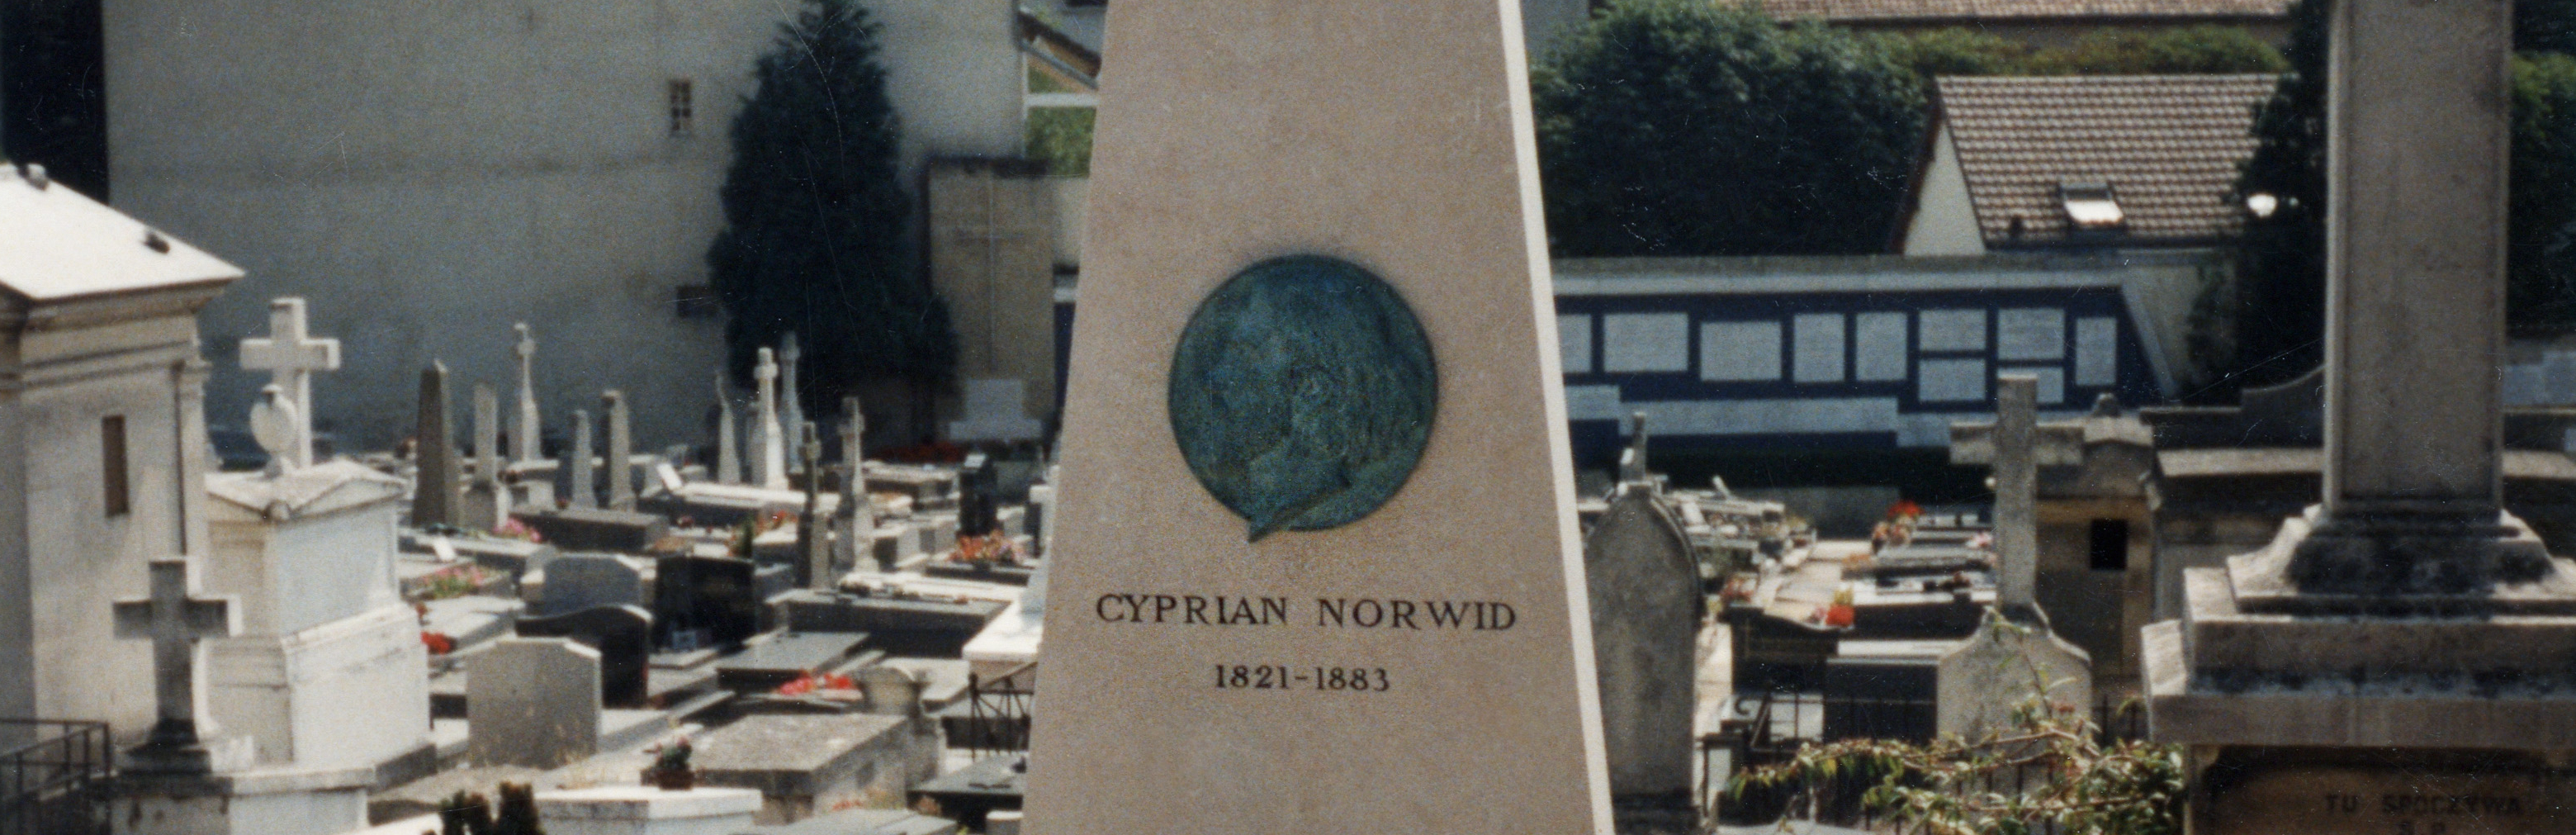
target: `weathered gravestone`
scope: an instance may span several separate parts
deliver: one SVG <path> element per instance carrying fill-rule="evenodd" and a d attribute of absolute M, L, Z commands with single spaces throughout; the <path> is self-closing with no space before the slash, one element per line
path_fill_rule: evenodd
<path fill-rule="evenodd" d="M 755 565 L 747 560 L 719 557 L 673 556 L 658 558 L 653 606 L 655 647 L 665 651 L 737 647 L 759 631 L 764 601 L 759 593 Z"/>
<path fill-rule="evenodd" d="M 418 403 L 418 420 L 415 435 L 416 481 L 410 524 L 418 528 L 457 525 L 459 517 L 459 466 L 448 421 L 450 408 L 447 370 L 442 363 L 435 361 L 422 371 Z"/>
<path fill-rule="evenodd" d="M 2576 796 L 2566 752 L 2576 749 L 2576 563 L 2552 557 L 2527 525 L 2501 509 L 2498 365 L 2503 339 L 2511 3 L 2348 0 L 2334 4 L 2328 137 L 2328 294 L 2322 503 L 2285 522 L 2270 547 L 2185 573 L 2183 618 L 2146 628 L 2143 671 L 2154 739 L 2194 746 L 2193 833 L 2524 833 L 2576 831 Z"/>
<path fill-rule="evenodd" d="M 1025 819 L 1031 833 L 1609 832 L 1611 821 L 1538 195 L 1522 43 L 1503 6 L 1481 0 L 1420 0 L 1395 7 L 1356 0 L 1122 1 L 1107 25 L 1121 62 L 1102 90 L 1082 311 L 1075 324 L 1062 437 L 1062 493 L 1045 631 L 1046 710 L 1035 714 Z"/>
<path fill-rule="evenodd" d="M 645 590 L 641 570 L 627 558 L 603 554 L 567 554 L 545 563 L 542 596 L 534 614 L 541 616 L 565 614 L 603 606 L 642 605 L 645 601 Z"/>
<path fill-rule="evenodd" d="M 692 764 L 706 785 L 759 789 L 765 798 L 759 821 L 775 824 L 795 822 L 832 809 L 854 807 L 901 808 L 907 788 L 938 773 L 939 747 L 936 729 L 929 722 L 902 716 L 845 714 L 841 715 L 754 715 L 709 733 L 696 744 Z"/>
<path fill-rule="evenodd" d="M 468 660 L 468 760 L 478 766 L 511 765 L 550 769 L 597 754 L 602 712 L 600 652 L 566 638 L 503 638 Z"/>
<path fill-rule="evenodd" d="M 1690 833 L 1698 822 L 1691 796 L 1696 698 L 1698 626 L 1705 607 L 1695 555 L 1686 533 L 1657 494 L 1653 480 L 1622 483 L 1583 543 L 1611 792 L 1620 833 Z"/>
<path fill-rule="evenodd" d="M 598 506 L 598 497 L 592 420 L 587 411 L 577 409 L 572 412 L 575 429 L 571 449 L 565 452 L 569 477 L 567 489 L 570 505 L 576 508 L 594 508 Z"/>
<path fill-rule="evenodd" d="M 993 463 L 981 452 L 967 455 L 959 471 L 958 533 L 963 536 L 988 536 L 999 527 L 998 514 L 999 498 Z"/>
<path fill-rule="evenodd" d="M 639 553 L 649 550 L 669 532 L 668 519 L 656 514 L 591 507 L 573 507 L 564 509 L 524 510 L 514 516 L 538 533 L 543 540 L 565 549 Z"/>
<path fill-rule="evenodd" d="M 647 704 L 651 646 L 652 618 L 645 609 L 632 605 L 606 605 L 551 616 L 520 618 L 514 626 L 519 637 L 567 637 L 599 652 L 602 704 L 614 708 L 643 708 Z"/>
<path fill-rule="evenodd" d="M 1996 617 L 1991 614 L 1968 640 L 1939 660 L 1936 684 L 1937 731 L 1969 738 L 2010 730 L 2010 721 L 2023 704 L 2035 698 L 2073 710 L 2090 711 L 2093 700 L 2091 660 L 2087 653 L 2056 636 L 2036 601 L 2037 543 L 2037 472 L 2040 445 L 2036 421 L 2036 377 L 2025 374 L 2003 374 L 1996 381 L 1997 415 L 1992 431 L 1992 451 L 1997 584 Z"/>

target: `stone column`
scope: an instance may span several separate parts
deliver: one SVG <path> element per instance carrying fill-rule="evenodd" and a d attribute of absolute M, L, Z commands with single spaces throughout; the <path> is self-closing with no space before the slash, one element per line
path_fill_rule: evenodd
<path fill-rule="evenodd" d="M 434 361 L 421 373 L 416 436 L 416 483 L 410 524 L 423 529 L 432 525 L 456 525 L 458 521 L 457 506 L 458 464 L 448 421 L 450 411 L 447 371 L 442 362 Z"/>
<path fill-rule="evenodd" d="M 866 491 L 863 456 L 865 420 L 858 397 L 846 397 L 843 402 L 844 421 L 841 428 L 842 462 L 840 466 L 841 484 L 841 500 L 836 509 L 835 524 L 838 561 L 855 568 L 873 558 L 874 515 L 871 495 Z"/>
<path fill-rule="evenodd" d="M 800 424 L 799 462 L 807 476 L 804 491 L 804 505 L 798 521 L 797 536 L 798 551 L 806 587 L 817 589 L 830 588 L 834 582 L 831 566 L 831 551 L 824 545 L 825 530 L 819 517 L 819 497 L 821 490 L 822 447 L 815 426 L 810 423 Z"/>
<path fill-rule="evenodd" d="M 596 507 L 598 503 L 596 487 L 592 422 L 588 411 L 576 409 L 572 412 L 575 426 L 572 447 L 566 453 L 570 476 L 569 489 L 571 493 L 570 502 L 573 507 Z"/>
<path fill-rule="evenodd" d="M 607 414 L 608 428 L 607 474 L 610 481 L 608 491 L 610 509 L 633 511 L 636 505 L 632 459 L 632 442 L 627 406 L 620 391 L 609 390 L 603 393 L 603 404 Z"/>
<path fill-rule="evenodd" d="M 716 376 L 717 436 L 717 461 L 715 479 L 719 484 L 739 484 L 743 480 L 739 448 L 739 432 L 735 422 L 733 405 L 728 392 L 723 373 L 720 369 Z"/>
<path fill-rule="evenodd" d="M 192 352 L 192 356 L 173 365 L 175 422 L 177 447 L 174 473 L 177 519 L 177 552 L 188 557 L 211 556 L 205 476 L 208 470 L 207 454 L 209 443 L 204 413 L 204 386 L 211 365 Z"/>
<path fill-rule="evenodd" d="M 792 432 L 806 422 L 806 417 L 801 405 L 798 370 L 802 355 L 801 347 L 796 333 L 791 331 L 784 335 L 779 353 L 781 368 L 779 399 L 782 425 Z"/>
<path fill-rule="evenodd" d="M 1997 413 L 1993 437 L 1994 521 L 1993 534 L 1997 556 L 1998 609 L 2010 615 L 2030 611 L 2035 604 L 2037 548 L 2036 525 L 2036 376 L 2026 374 L 2002 374 L 1996 381 Z"/>
<path fill-rule="evenodd" d="M 539 408 L 533 386 L 532 361 L 537 347 L 526 322 L 514 324 L 519 339 L 514 347 L 518 365 L 518 380 L 517 421 L 513 433 L 514 462 L 533 462 L 541 458 L 541 433 Z"/>
<path fill-rule="evenodd" d="M 785 443 L 777 408 L 776 381 L 779 371 L 770 348 L 761 348 L 758 353 L 759 361 L 755 369 L 755 377 L 758 383 L 755 408 L 753 468 L 752 480 L 761 488 L 782 490 L 788 488 Z"/>
<path fill-rule="evenodd" d="M 496 393 L 489 385 L 477 384 L 473 390 L 474 408 L 474 450 L 476 465 L 474 483 L 499 491 L 500 471 L 504 464 L 503 454 L 499 448 L 498 410 Z"/>

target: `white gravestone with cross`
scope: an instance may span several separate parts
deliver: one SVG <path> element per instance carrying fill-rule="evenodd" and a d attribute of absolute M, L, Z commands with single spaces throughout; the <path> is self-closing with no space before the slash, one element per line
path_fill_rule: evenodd
<path fill-rule="evenodd" d="M 783 336 L 779 354 L 781 369 L 779 403 L 782 424 L 791 434 L 806 421 L 799 389 L 799 366 L 803 355 L 796 332 L 790 331 Z"/>
<path fill-rule="evenodd" d="M 285 296 L 271 302 L 271 335 L 245 339 L 240 342 L 240 363 L 245 370 L 270 370 L 273 382 L 292 403 L 294 415 L 294 437 L 285 456 L 290 466 L 309 466 L 312 462 L 310 419 L 312 415 L 310 385 L 312 372 L 337 370 L 341 365 L 340 346 L 338 339 L 308 337 L 305 299 Z"/>
<path fill-rule="evenodd" d="M 715 382 L 717 417 L 717 461 L 715 479 L 719 484 L 739 484 L 743 479 L 739 444 L 740 438 L 724 372 L 719 369 Z"/>

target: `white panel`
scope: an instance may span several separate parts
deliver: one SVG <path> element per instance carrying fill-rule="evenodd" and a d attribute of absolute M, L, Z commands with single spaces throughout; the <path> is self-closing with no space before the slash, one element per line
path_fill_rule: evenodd
<path fill-rule="evenodd" d="M 1588 314 L 1558 315 L 1558 333 L 1560 344 L 1562 372 L 1568 374 L 1588 373 L 1593 371 L 1592 332 L 1593 317 Z"/>
<path fill-rule="evenodd" d="M 1845 316 L 1839 313 L 1824 314 L 1804 314 L 1793 317 L 1792 330 L 1794 351 L 1792 364 L 1794 381 L 1801 383 L 1829 383 L 1845 381 Z"/>
<path fill-rule="evenodd" d="M 2050 360 L 2062 358 L 2065 352 L 2065 315 L 2061 308 L 2017 308 L 1998 310 L 1997 315 L 1997 358 L 2003 360 Z"/>
<path fill-rule="evenodd" d="M 1602 369 L 1607 372 L 1675 372 L 1688 370 L 1688 316 L 1681 313 L 1656 313 L 1652 314 L 1607 314 L 1602 317 L 1603 341 Z"/>
<path fill-rule="evenodd" d="M 1926 402 L 1958 402 L 1983 400 L 1986 395 L 1987 374 L 1985 361 L 1981 359 L 1926 359 L 1918 362 L 1916 373 L 1918 400 Z"/>
<path fill-rule="evenodd" d="M 1858 314 L 1854 322 L 1855 376 L 1860 381 L 1900 381 L 1906 379 L 1907 359 L 1907 314 L 1900 312 Z"/>
<path fill-rule="evenodd" d="M 1565 386 L 1563 390 L 1569 420 L 1618 420 L 1627 417 L 1620 401 L 1621 396 L 1618 387 L 1611 385 L 1590 385 L 1586 386 Z"/>
<path fill-rule="evenodd" d="M 1647 413 L 1649 430 L 1658 436 L 1799 433 L 1893 432 L 1901 426 L 1895 398 L 1777 398 L 1773 399 L 1637 402 L 1625 404 L 1628 409 Z"/>
<path fill-rule="evenodd" d="M 2110 386 L 2117 382 L 2118 319 L 2111 317 L 2084 317 L 2076 320 L 2074 369 L 2076 386 Z"/>
<path fill-rule="evenodd" d="M 1918 316 L 1920 328 L 1919 351 L 1983 351 L 1986 347 L 1986 311 L 1982 309 L 1939 309 L 1922 311 Z"/>
<path fill-rule="evenodd" d="M 2060 368 L 2052 366 L 2042 367 L 2003 367 L 1996 369 L 1998 377 L 2007 374 L 2023 374 L 2035 377 L 2036 405 L 2043 407 L 2061 404 L 2065 399 L 2065 372 Z"/>
<path fill-rule="evenodd" d="M 1774 381 L 1781 377 L 1781 323 L 1774 321 L 1704 322 L 1701 327 L 1701 379 L 1709 381 Z"/>

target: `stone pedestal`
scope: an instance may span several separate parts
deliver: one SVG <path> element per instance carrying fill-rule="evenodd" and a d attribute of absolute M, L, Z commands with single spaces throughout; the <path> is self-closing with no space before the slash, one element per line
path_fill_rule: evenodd
<path fill-rule="evenodd" d="M 119 794 L 109 813 L 116 835 L 338 835 L 367 827 L 366 794 L 375 777 L 372 767 L 326 769 L 283 769 L 192 775 L 123 774 L 119 780 Z"/>
<path fill-rule="evenodd" d="M 666 791 L 649 787 L 606 787 L 565 791 L 539 792 L 535 800 L 542 826 L 551 835 L 735 835 L 752 827 L 755 812 L 762 806 L 759 791 L 735 788 L 701 788 L 684 791 Z"/>

